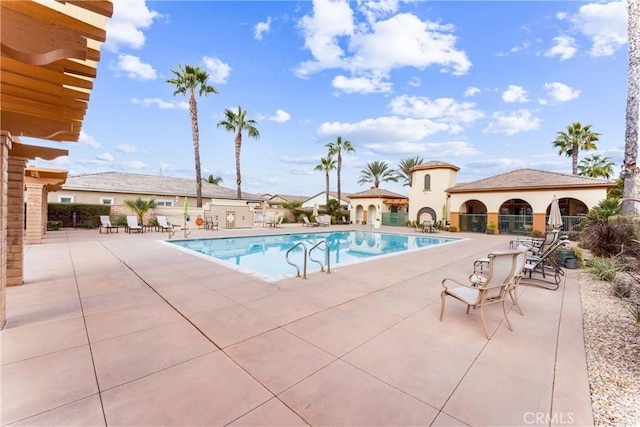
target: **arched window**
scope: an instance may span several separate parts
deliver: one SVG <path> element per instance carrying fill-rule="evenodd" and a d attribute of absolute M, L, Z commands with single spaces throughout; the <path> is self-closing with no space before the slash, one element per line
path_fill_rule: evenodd
<path fill-rule="evenodd" d="M 426 174 L 424 178 L 424 190 L 430 190 L 430 185 L 431 179 L 430 174 Z"/>

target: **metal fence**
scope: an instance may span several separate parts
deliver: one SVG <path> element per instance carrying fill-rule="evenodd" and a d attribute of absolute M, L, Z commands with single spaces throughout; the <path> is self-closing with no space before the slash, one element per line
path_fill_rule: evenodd
<path fill-rule="evenodd" d="M 388 212 L 386 213 L 382 213 L 382 225 L 395 226 L 405 226 L 406 222 L 408 219 L 408 213 L 400 213 Z"/>
<path fill-rule="evenodd" d="M 533 215 L 504 215 L 502 214 L 498 216 L 498 227 L 500 234 L 517 234 L 530 235 L 533 227 Z M 487 214 L 460 214 L 460 222 L 459 227 L 460 231 L 476 232 L 483 233 L 486 231 L 487 221 Z M 581 228 L 580 224 L 584 221 L 585 216 L 562 216 L 563 224 L 561 231 L 571 234 L 578 233 Z"/>

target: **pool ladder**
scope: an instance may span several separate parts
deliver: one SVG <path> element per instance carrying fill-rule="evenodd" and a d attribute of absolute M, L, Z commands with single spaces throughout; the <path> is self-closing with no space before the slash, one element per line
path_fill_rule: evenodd
<path fill-rule="evenodd" d="M 330 275 L 330 247 L 326 240 L 322 240 L 317 243 L 311 247 L 311 249 L 307 250 L 307 246 L 302 242 L 297 243 L 286 252 L 286 262 L 291 265 L 295 267 L 297 272 L 297 277 L 302 277 L 304 279 L 306 279 L 307 267 L 307 259 L 308 259 L 319 264 L 321 268 L 321 272 L 325 271 L 323 263 L 319 260 L 315 259 L 311 256 L 311 252 L 318 247 L 323 244 L 326 246 L 327 252 L 327 268 L 326 273 Z M 289 258 L 289 254 L 298 246 L 302 246 L 304 250 L 303 259 L 303 272 L 302 276 L 301 275 L 299 266 L 292 262 Z"/>

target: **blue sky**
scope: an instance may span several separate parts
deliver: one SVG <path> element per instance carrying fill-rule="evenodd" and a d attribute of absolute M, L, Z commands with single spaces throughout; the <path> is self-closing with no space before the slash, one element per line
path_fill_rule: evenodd
<path fill-rule="evenodd" d="M 602 134 L 596 152 L 581 153 L 581 158 L 594 153 L 611 157 L 617 174 L 623 157 L 627 77 L 626 6 L 624 2 L 501 1 L 439 2 L 387 0 L 373 1 L 166 1 L 114 0 L 114 15 L 107 25 L 107 37 L 79 144 L 23 140 L 28 143 L 69 149 L 69 156 L 51 162 L 35 161 L 38 166 L 68 169 L 71 175 L 108 171 L 119 171 L 185 177 L 195 177 L 189 113 L 186 96 L 173 96 L 173 87 L 165 82 L 180 64 L 196 65 L 210 72 L 210 82 L 220 93 L 198 98 L 202 175 L 222 176 L 223 186 L 235 188 L 234 135 L 216 127 L 225 109 L 241 106 L 258 124 L 260 140 L 244 137 L 241 159 L 244 192 L 313 195 L 325 189 L 324 173 L 312 170 L 326 153 L 325 144 L 339 136 L 350 141 L 357 151 L 343 157 L 342 192 L 362 192 L 369 186 L 356 183 L 368 161 L 386 161 L 394 169 L 401 159 L 418 155 L 425 160 L 442 160 L 459 166 L 458 182 L 470 181 L 524 167 L 571 173 L 571 161 L 551 146 L 557 132 L 577 120 Z M 407 195 L 409 187 L 384 183 L 380 186 Z M 331 174 L 331 190 L 336 190 L 336 173 Z"/>

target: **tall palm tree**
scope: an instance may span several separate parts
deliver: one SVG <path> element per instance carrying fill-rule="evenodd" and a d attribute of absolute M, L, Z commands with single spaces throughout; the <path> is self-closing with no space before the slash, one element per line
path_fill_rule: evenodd
<path fill-rule="evenodd" d="M 341 196 L 341 179 L 342 157 L 342 152 L 349 153 L 355 152 L 355 150 L 351 144 L 351 142 L 346 140 L 343 141 L 341 136 L 338 136 L 335 142 L 328 143 L 326 146 L 328 149 L 328 154 L 331 156 L 337 155 L 337 193 L 339 204 L 342 201 Z"/>
<path fill-rule="evenodd" d="M 595 154 L 582 159 L 578 167 L 579 175 L 595 178 L 603 178 L 608 179 L 613 176 L 613 168 L 614 164 L 609 157 L 605 157 Z"/>
<path fill-rule="evenodd" d="M 639 172 L 637 168 L 638 132 L 640 117 L 640 23 L 640 0 L 627 0 L 628 22 L 628 81 L 626 115 L 625 145 L 624 160 L 621 176 L 624 180 L 622 208 L 622 215 L 629 216 L 634 214 L 637 197 L 636 188 L 636 178 Z"/>
<path fill-rule="evenodd" d="M 138 219 L 138 224 L 142 225 L 144 216 L 149 210 L 153 209 L 157 206 L 156 199 L 144 200 L 139 197 L 134 200 L 128 199 L 124 200 L 124 204 L 128 207 L 137 215 Z"/>
<path fill-rule="evenodd" d="M 418 165 L 423 164 L 423 160 L 419 155 L 414 157 L 401 159 L 397 169 L 398 177 L 404 180 L 403 186 L 407 186 L 411 187 L 412 183 L 412 177 L 411 168 L 412 168 Z"/>
<path fill-rule="evenodd" d="M 179 71 L 171 70 L 175 78 L 166 80 L 166 82 L 175 86 L 174 95 L 181 94 L 189 96 L 189 109 L 191 121 L 196 177 L 196 191 L 197 207 L 202 207 L 202 189 L 201 168 L 199 148 L 199 134 L 197 108 L 197 104 L 195 94 L 197 89 L 199 96 L 206 95 L 210 93 L 217 93 L 216 89 L 207 83 L 210 74 L 196 66 L 185 65 L 187 66 L 178 65 Z"/>
<path fill-rule="evenodd" d="M 314 171 L 325 171 L 326 187 L 326 202 L 325 206 L 328 206 L 329 202 L 330 180 L 330 174 L 329 176 L 330 171 L 336 169 L 336 162 L 331 155 L 321 158 L 319 164 L 315 166 Z"/>
<path fill-rule="evenodd" d="M 223 178 L 218 176 L 214 178 L 214 176 L 210 174 L 207 179 L 206 181 L 209 183 L 216 185 L 220 185 L 223 181 Z"/>
<path fill-rule="evenodd" d="M 369 183 L 373 183 L 375 188 L 379 188 L 380 182 L 397 182 L 398 178 L 395 171 L 393 169 L 389 169 L 388 163 L 383 161 L 375 161 L 367 163 L 367 168 L 361 171 L 361 176 L 357 182 L 360 184 Z"/>
<path fill-rule="evenodd" d="M 600 134 L 591 131 L 591 125 L 582 126 L 579 121 L 567 126 L 567 131 L 557 132 L 556 140 L 552 143 L 554 147 L 559 148 L 559 155 L 566 154 L 566 156 L 572 158 L 572 171 L 573 175 L 577 175 L 578 159 L 579 151 L 597 150 L 595 142 L 599 141 Z"/>
<path fill-rule="evenodd" d="M 249 137 L 259 139 L 260 133 L 256 127 L 257 123 L 255 120 L 249 119 L 246 118 L 246 110 L 242 110 L 239 105 L 236 113 L 229 109 L 226 109 L 224 113 L 225 120 L 220 121 L 217 125 L 217 127 L 224 127 L 227 132 L 236 132 L 235 141 L 236 178 L 237 188 L 237 199 L 241 200 L 241 179 L 240 158 L 242 139 L 242 132 L 246 130 Z"/>

